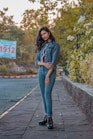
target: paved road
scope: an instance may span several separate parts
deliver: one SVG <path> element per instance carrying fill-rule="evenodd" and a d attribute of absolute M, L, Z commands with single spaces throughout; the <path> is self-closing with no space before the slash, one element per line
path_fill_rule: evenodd
<path fill-rule="evenodd" d="M 13 105 L 24 96 L 30 91 L 32 90 L 32 88 L 36 86 L 37 82 L 37 78 L 33 78 L 25 79 L 27 78 L 23 79 L 25 78 L 21 79 L 2 79 L 4 78 L 0 79 L 0 114 L 6 110 L 11 106 Z"/>
<path fill-rule="evenodd" d="M 0 139 L 93 139 L 93 128 L 92 128 L 87 120 L 86 116 L 82 112 L 77 106 L 74 101 L 73 101 L 71 96 L 69 96 L 69 95 L 62 84 L 62 81 L 57 79 L 53 90 L 53 111 L 54 129 L 52 130 L 48 130 L 46 126 L 43 127 L 38 125 L 38 121 L 40 121 L 43 117 L 44 116 L 43 109 L 40 92 L 38 86 L 33 89 L 26 98 L 7 114 L 2 118 L 0 120 Z"/>

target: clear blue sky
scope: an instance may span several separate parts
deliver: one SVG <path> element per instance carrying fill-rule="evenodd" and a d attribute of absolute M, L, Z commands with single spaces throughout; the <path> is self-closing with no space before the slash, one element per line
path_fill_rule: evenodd
<path fill-rule="evenodd" d="M 7 11 L 7 15 L 13 15 L 14 17 L 14 21 L 19 24 L 22 19 L 22 15 L 25 10 L 28 9 L 35 8 L 33 9 L 38 9 L 40 5 L 38 4 L 40 3 L 35 3 L 33 4 L 27 0 L 0 0 L 0 10 L 2 10 L 2 9 L 7 7 L 10 9 Z M 77 2 L 79 0 L 73 0 Z M 70 1 L 72 0 L 68 0 Z"/>

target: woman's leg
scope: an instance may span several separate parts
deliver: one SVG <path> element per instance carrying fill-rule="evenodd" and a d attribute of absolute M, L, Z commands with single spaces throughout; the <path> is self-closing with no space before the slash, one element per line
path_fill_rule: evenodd
<path fill-rule="evenodd" d="M 50 78 L 50 82 L 48 86 L 45 86 L 45 99 L 47 112 L 48 116 L 52 116 L 52 90 L 55 82 L 56 72 L 55 71 L 51 74 Z"/>
<path fill-rule="evenodd" d="M 47 114 L 47 111 L 45 97 L 45 74 L 43 72 L 39 72 L 38 75 L 39 85 L 41 93 L 44 106 L 45 113 Z"/>
<path fill-rule="evenodd" d="M 56 72 L 53 72 L 50 77 L 50 82 L 48 86 L 45 86 L 45 98 L 47 110 L 47 115 L 48 113 L 47 120 L 47 128 L 49 129 L 53 129 L 53 125 L 52 114 L 52 90 L 55 82 Z"/>

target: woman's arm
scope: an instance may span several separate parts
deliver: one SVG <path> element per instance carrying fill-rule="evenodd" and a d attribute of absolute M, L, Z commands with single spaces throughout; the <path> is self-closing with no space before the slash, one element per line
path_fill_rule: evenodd
<path fill-rule="evenodd" d="M 43 66 L 47 68 L 48 69 L 49 69 L 53 66 L 52 65 L 50 62 L 44 63 L 46 62 L 41 62 L 40 59 L 40 53 L 38 52 L 36 56 L 35 62 L 35 66 Z"/>
<path fill-rule="evenodd" d="M 52 52 L 52 63 L 54 66 L 54 68 L 57 64 L 60 51 L 60 47 L 58 43 L 55 43 L 54 48 Z"/>
<path fill-rule="evenodd" d="M 46 62 L 42 62 L 38 61 L 37 64 L 39 66 L 43 66 L 47 68 L 48 69 L 52 68 L 52 63 L 48 62 L 44 63 Z"/>
<path fill-rule="evenodd" d="M 52 74 L 53 70 L 56 65 L 58 60 L 59 54 L 60 49 L 59 44 L 56 44 L 53 51 L 52 52 L 52 60 L 51 67 L 48 72 L 46 76 L 45 83 L 45 85 L 48 85 L 50 81 L 50 75 Z"/>
<path fill-rule="evenodd" d="M 40 54 L 41 53 L 37 52 L 35 60 L 35 65 L 37 68 L 38 65 L 39 60 L 40 62 Z"/>
<path fill-rule="evenodd" d="M 45 84 L 46 85 L 48 85 L 50 82 L 50 75 L 52 74 L 53 70 L 53 65 L 48 71 L 46 75 Z"/>

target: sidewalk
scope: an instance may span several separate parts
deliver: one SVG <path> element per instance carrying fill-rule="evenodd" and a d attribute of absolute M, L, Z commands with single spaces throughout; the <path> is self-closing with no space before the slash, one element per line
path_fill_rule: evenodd
<path fill-rule="evenodd" d="M 20 101 L 20 103 L 17 103 L 17 106 L 2 118 L 0 120 L 0 139 L 93 139 L 93 127 L 90 126 L 87 120 L 85 115 L 82 112 L 76 105 L 72 98 L 65 90 L 61 80 L 56 80 L 56 82 L 53 91 L 53 115 L 54 125 L 54 129 L 50 130 L 48 130 L 46 126 L 42 126 L 44 127 L 38 125 L 38 121 L 42 120 L 44 115 L 43 114 L 43 109 L 41 97 L 39 89 L 39 87 L 34 88 L 29 94 L 27 97 Z"/>

